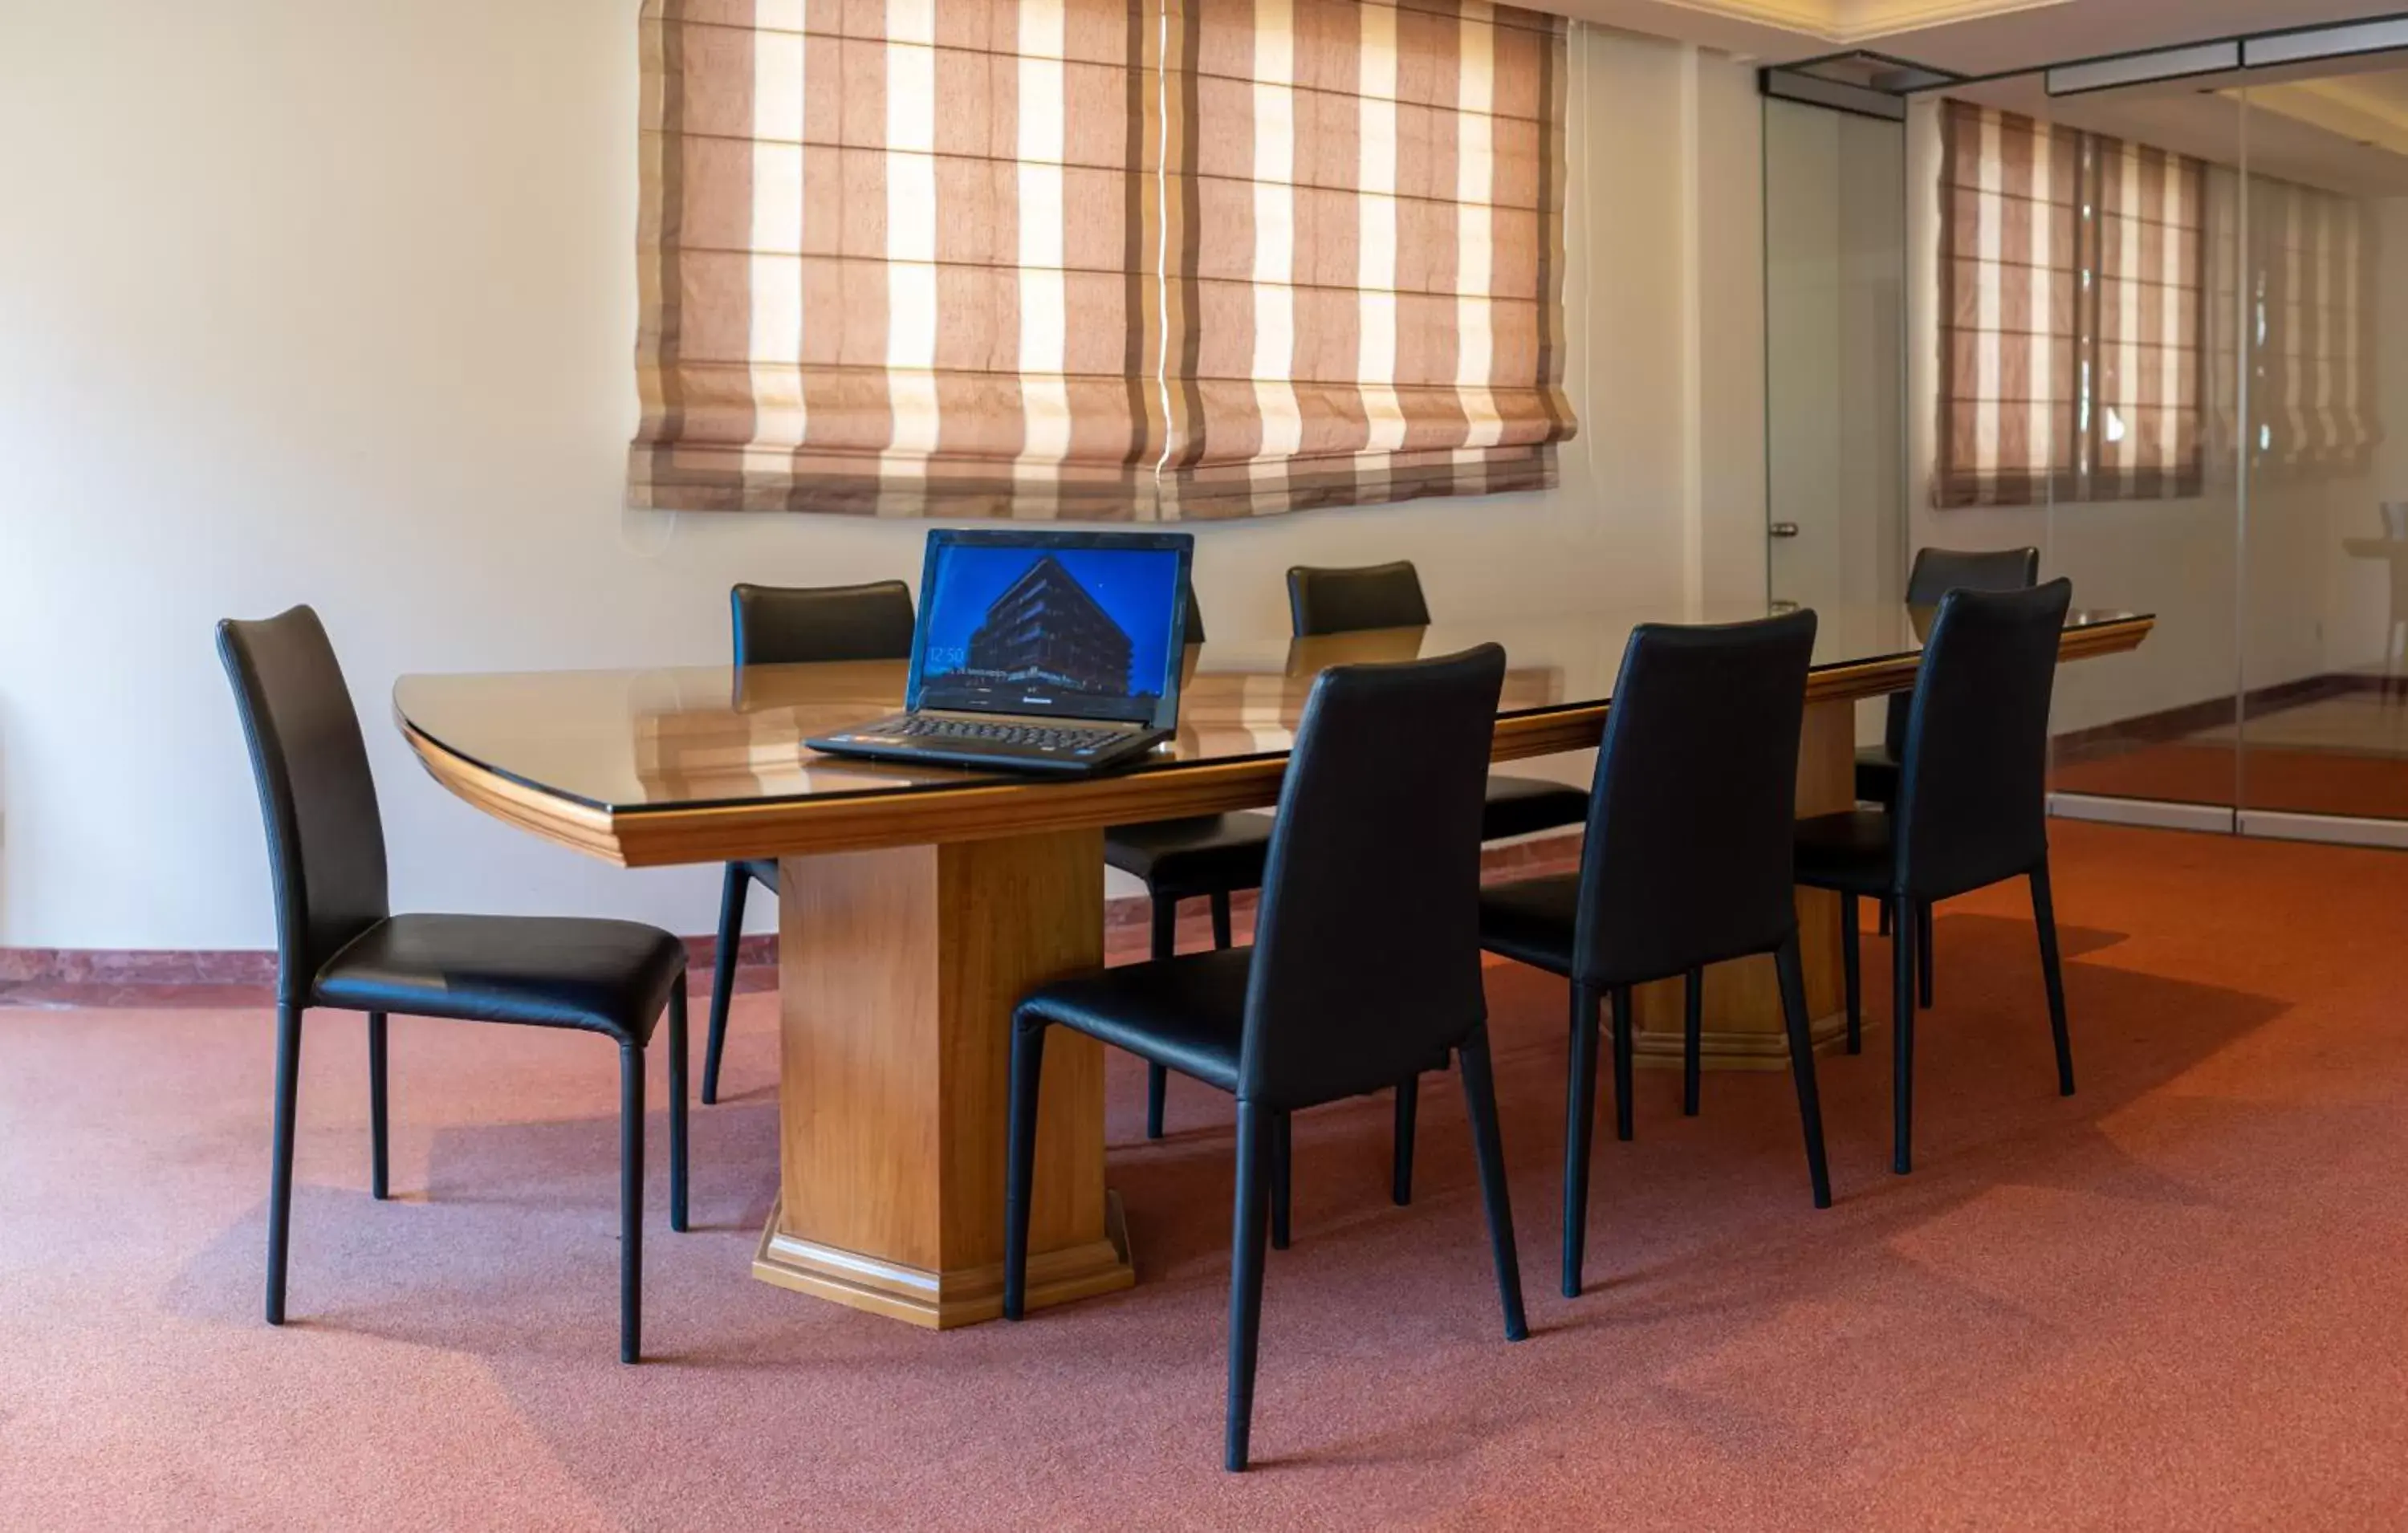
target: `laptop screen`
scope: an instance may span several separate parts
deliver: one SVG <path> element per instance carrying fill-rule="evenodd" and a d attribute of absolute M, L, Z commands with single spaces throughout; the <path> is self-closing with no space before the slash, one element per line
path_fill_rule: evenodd
<path fill-rule="evenodd" d="M 910 698 L 911 708 L 1118 721 L 1174 727 L 1182 647 L 1181 595 L 1187 578 L 1192 538 L 1182 534 L 1047 534 L 939 531 L 929 535 Z"/>

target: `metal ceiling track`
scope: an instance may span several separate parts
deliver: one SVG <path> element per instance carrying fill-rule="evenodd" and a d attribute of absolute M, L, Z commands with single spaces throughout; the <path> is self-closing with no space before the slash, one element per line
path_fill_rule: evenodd
<path fill-rule="evenodd" d="M 2049 96 L 2065 96 L 2178 79 L 2233 75 L 2408 50 L 2408 13 L 2372 19 L 2300 26 L 2070 61 L 2044 67 L 2044 86 Z M 1908 99 L 1922 93 L 2035 73 L 2029 66 L 1972 77 L 1867 50 L 1853 50 L 1759 69 L 1760 94 L 1892 121 L 1903 121 Z"/>

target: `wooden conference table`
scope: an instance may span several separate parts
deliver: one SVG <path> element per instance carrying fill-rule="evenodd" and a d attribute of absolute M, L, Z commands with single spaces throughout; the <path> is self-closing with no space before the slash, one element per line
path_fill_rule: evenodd
<path fill-rule="evenodd" d="M 756 1277 L 923 1325 L 948 1326 L 994 1318 L 1000 1311 L 1007 1039 L 1012 1002 L 1034 984 L 1103 962 L 1105 826 L 1273 805 L 1312 677 L 1328 664 L 1441 654 L 1494 638 L 1510 655 L 1493 752 L 1499 761 L 1595 747 L 1628 630 L 1639 621 L 1716 622 L 1763 612 L 1671 609 L 1600 612 L 1309 638 L 1215 641 L 1191 650 L 1178 737 L 1137 770 L 1068 782 L 838 760 L 804 749 L 801 738 L 893 709 L 906 687 L 902 663 L 402 677 L 394 691 L 397 724 L 434 778 L 472 805 L 520 828 L 624 867 L 780 859 L 781 1193 L 753 1263 Z M 1046 1050 L 1028 1301 L 1057 1304 L 1129 1285 L 1134 1276 L 1116 1201 L 1105 1188 L 1103 1046 L 1060 1029 Z M 1853 802 L 1854 703 L 1912 685 L 1927 609 L 1824 609 L 1810 682 L 1799 787 L 1800 812 L 1823 812 Z M 1780 1067 L 1786 1057 L 1770 958 L 1709 971 L 1707 1062 L 1724 1067 Z M 1842 1031 L 1837 896 L 1800 891 L 1807 982 L 1819 1043 Z M 2146 614 L 2076 610 L 2069 617 L 2060 654 L 2073 660 L 2134 649 L 2153 626 Z M 1641 1056 L 1677 1060 L 1682 1028 L 1677 984 L 1638 998 Z"/>

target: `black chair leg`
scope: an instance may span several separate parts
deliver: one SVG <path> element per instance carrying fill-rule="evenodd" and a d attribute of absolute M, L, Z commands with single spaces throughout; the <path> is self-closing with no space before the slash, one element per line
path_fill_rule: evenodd
<path fill-rule="evenodd" d="M 1831 1202 L 1811 1024 L 1806 998 L 1799 942 L 1794 935 L 1777 951 L 1776 963 L 1815 1208 L 1828 1208 Z"/>
<path fill-rule="evenodd" d="M 1703 969 L 1693 968 L 1687 972 L 1684 981 L 1684 1067 L 1683 1110 L 1685 1116 L 1696 1116 L 1699 1112 L 1701 1083 L 1701 1044 Z"/>
<path fill-rule="evenodd" d="M 1045 1028 L 1015 1025 L 1011 1047 L 1008 1105 L 1006 1229 L 1003 1312 L 1008 1320 L 1022 1320 L 1025 1310 L 1027 1241 Z"/>
<path fill-rule="evenodd" d="M 750 880 L 739 866 L 728 863 L 724 873 L 722 905 L 713 966 L 701 1101 L 706 1105 L 716 1104 L 728 1010 L 731 1000 Z"/>
<path fill-rule="evenodd" d="M 1914 1016 L 1915 1012 L 1914 943 L 1916 902 L 1901 895 L 1894 901 L 1893 908 L 1894 1130 L 1893 1171 L 1903 1176 L 1911 1171 L 1913 1045 Z"/>
<path fill-rule="evenodd" d="M 2056 1053 L 2060 1096 L 2072 1096 L 2075 1090 L 2057 937 L 2048 867 L 2044 860 L 2028 876 Z"/>
<path fill-rule="evenodd" d="M 1634 1138 L 1633 1060 L 1634 1049 L 1631 990 L 1627 986 L 1613 988 L 1611 995 L 1612 1061 L 1614 1079 L 1616 1130 L 1618 1140 L 1628 1141 Z"/>
<path fill-rule="evenodd" d="M 1394 1108 L 1392 1200 L 1398 1207 L 1408 1206 L 1411 1200 L 1417 1110 L 1418 1079 L 1416 1075 L 1407 1079 L 1397 1087 Z"/>
<path fill-rule="evenodd" d="M 1575 983 L 1572 988 L 1571 1048 L 1568 1082 L 1560 1268 L 1560 1289 L 1565 1297 L 1579 1297 L 1582 1287 L 1598 1034 L 1599 995 L 1595 989 Z"/>
<path fill-rule="evenodd" d="M 373 1011 L 367 1015 L 367 1033 L 371 1129 L 371 1196 L 378 1201 L 387 1199 L 389 1193 L 389 1093 L 387 1014 Z"/>
<path fill-rule="evenodd" d="M 1151 901 L 1152 928 L 1150 956 L 1154 961 L 1166 960 L 1175 955 L 1177 906 L 1176 897 L 1154 895 Z M 1164 1132 L 1168 1072 L 1164 1066 L 1150 1063 L 1148 1067 L 1147 1139 L 1160 1139 Z"/>
<path fill-rule="evenodd" d="M 1226 891 L 1214 891 L 1209 897 L 1210 911 L 1214 948 L 1224 952 L 1232 946 L 1231 895 Z"/>
<path fill-rule="evenodd" d="M 1265 1217 L 1269 1187 L 1273 1112 L 1241 1099 L 1238 1105 L 1236 1186 L 1234 1203 L 1225 1439 L 1225 1469 L 1240 1472 L 1247 1467 L 1263 1288 Z"/>
<path fill-rule="evenodd" d="M 1273 1250 L 1287 1250 L 1290 1243 L 1290 1213 L 1292 1177 L 1292 1149 L 1291 1114 L 1280 1111 L 1272 1117 L 1270 1132 L 1270 1244 Z"/>
<path fill-rule="evenodd" d="M 1861 1053 L 1862 983 L 1861 979 L 1861 948 L 1857 895 L 1843 892 L 1841 895 L 1841 909 L 1846 1029 L 1845 1049 L 1849 1054 Z"/>
<path fill-rule="evenodd" d="M 670 1156 L 671 1162 L 670 1226 L 675 1233 L 689 1230 L 688 998 L 686 975 L 681 973 L 667 1003 L 667 1026 Z"/>
<path fill-rule="evenodd" d="M 1517 1341 L 1526 1339 L 1527 1331 L 1487 1039 L 1484 1027 L 1459 1046 L 1460 1074 L 1470 1125 L 1507 1340 Z"/>
<path fill-rule="evenodd" d="M 643 1051 L 631 1044 L 622 1045 L 621 1200 L 622 1204 L 621 1330 L 620 1358 L 623 1364 L 637 1364 L 640 1354 L 640 1309 L 643 1175 L 645 1127 L 645 1073 Z"/>
<path fill-rule="evenodd" d="M 298 1005 L 279 1004 L 277 1054 L 272 1119 L 271 1181 L 269 1196 L 265 1312 L 266 1323 L 280 1325 L 284 1322 L 288 1245 L 302 1010 Z"/>
<path fill-rule="evenodd" d="M 1917 926 L 1915 939 L 1919 1008 L 1928 1010 L 1934 1004 L 1935 949 L 1933 939 L 1933 908 L 1930 902 L 1918 902 L 1916 908 Z"/>

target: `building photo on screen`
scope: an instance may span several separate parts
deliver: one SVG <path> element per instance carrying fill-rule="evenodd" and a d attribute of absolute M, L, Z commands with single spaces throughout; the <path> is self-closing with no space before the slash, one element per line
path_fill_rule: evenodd
<path fill-rule="evenodd" d="M 1177 553 L 1164 550 L 956 546 L 940 552 L 926 620 L 929 627 L 919 697 L 921 708 L 1047 712 L 1141 721 L 1152 719 L 1161 700 L 1169 658 L 1171 605 L 1177 600 Z"/>

